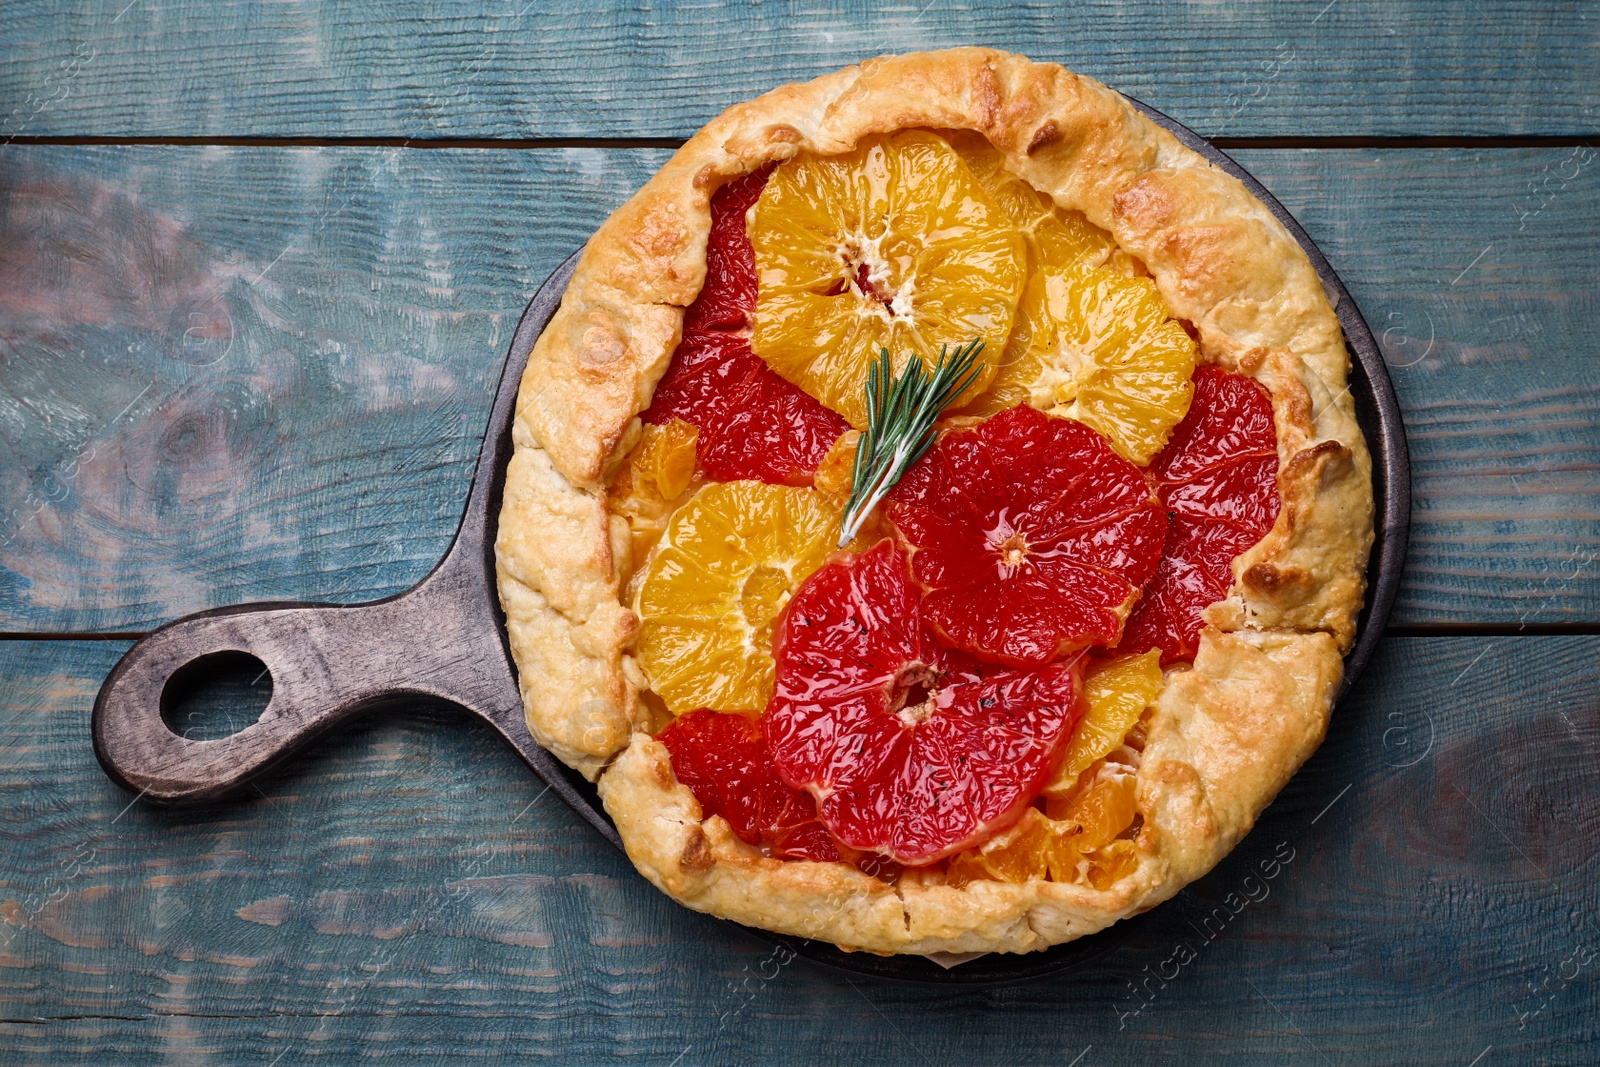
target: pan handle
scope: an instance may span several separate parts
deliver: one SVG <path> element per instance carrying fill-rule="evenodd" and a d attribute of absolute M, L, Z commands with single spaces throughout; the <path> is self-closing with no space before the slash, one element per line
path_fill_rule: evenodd
<path fill-rule="evenodd" d="M 442 566 L 415 588 L 391 599 L 356 605 L 262 604 L 205 612 L 180 619 L 149 634 L 126 653 L 103 684 L 94 707 L 92 729 L 96 755 L 108 775 L 129 790 L 158 803 L 206 802 L 234 793 L 343 720 L 381 705 L 425 699 L 460 704 L 497 726 L 521 719 L 521 701 L 490 605 L 493 596 L 459 566 L 450 566 L 454 551 Z M 162 714 L 172 679 L 204 665 L 210 658 L 240 651 L 257 657 L 272 675 L 272 695 L 258 721 L 235 734 L 215 740 L 190 740 L 171 731 Z"/>

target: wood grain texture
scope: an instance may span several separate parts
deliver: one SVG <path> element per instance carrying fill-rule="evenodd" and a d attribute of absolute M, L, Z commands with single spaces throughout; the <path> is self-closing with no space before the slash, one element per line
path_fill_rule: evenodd
<path fill-rule="evenodd" d="M 486 729 L 459 715 L 415 709 L 336 735 L 247 801 L 178 813 L 137 804 L 103 778 L 88 749 L 87 707 L 122 643 L 8 641 L 0 651 L 0 982 L 0 1063 L 345 1063 L 353 1052 L 388 1064 L 433 1063 L 446 1056 L 521 1062 L 1071 1064 L 1129 1063 L 1466 1064 L 1492 1044 L 1492 1063 L 1585 1064 L 1600 1036 L 1600 666 L 1600 637 L 1390 639 L 1334 722 L 1328 741 L 1231 857 L 1092 970 L 1019 988 L 955 993 L 880 986 L 783 961 L 736 930 L 673 905 L 550 795 Z"/>
<path fill-rule="evenodd" d="M 1588 135 L 1596 128 L 1600 81 L 1594 77 L 1598 24 L 1592 6 L 1579 1 L 1499 0 L 1461 4 L 1308 0 L 1279 4 L 990 4 L 921 0 L 889 4 L 746 4 L 731 0 L 692 4 L 494 2 L 464 8 L 437 0 L 396 0 L 381 4 L 94 0 L 65 11 L 49 0 L 12 0 L 0 21 L 0 109 L 6 116 L 0 135 L 227 136 L 353 136 L 506 138 L 685 137 L 729 105 L 788 81 L 806 80 L 874 55 L 968 44 L 988 45 L 1066 64 L 1166 111 L 1207 136 Z"/>
<path fill-rule="evenodd" d="M 207 607 L 267 599 L 368 600 L 418 581 L 444 552 L 462 509 L 497 373 L 528 295 L 665 157 L 663 150 L 475 150 L 11 147 L 0 151 L 0 357 L 0 592 L 0 627 L 16 631 L 135 631 Z M 1559 623 L 1600 621 L 1600 271 L 1592 252 L 1600 238 L 1600 159 L 1583 149 L 1256 151 L 1237 154 L 1301 218 L 1348 284 L 1384 346 L 1407 418 L 1415 466 L 1414 542 L 1395 622 Z"/>

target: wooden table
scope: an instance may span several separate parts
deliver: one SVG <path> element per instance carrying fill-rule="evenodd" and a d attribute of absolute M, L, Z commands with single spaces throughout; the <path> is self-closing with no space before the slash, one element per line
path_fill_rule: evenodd
<path fill-rule="evenodd" d="M 510 3 L 212 4 L 195 0 L 9 1 L 0 15 L 0 347 L 0 1062 L 125 1064 L 509 1061 L 700 1063 L 1116 1064 L 1152 1062 L 1594 1064 L 1600 1050 L 1600 160 L 1600 13 L 1586 4 L 1340 2 L 1072 7 L 931 3 L 807 12 L 795 6 Z M 1347 282 L 1383 345 L 1408 422 L 1416 483 L 1410 566 L 1388 637 L 1321 748 L 1239 849 L 1094 969 L 1017 988 L 949 993 L 852 981 L 785 958 L 655 892 L 489 735 L 457 713 L 418 709 L 345 731 L 243 801 L 179 814 L 130 801 L 94 763 L 87 713 L 101 679 L 137 634 L 194 609 L 260 599 L 362 600 L 398 591 L 421 577 L 445 548 L 461 510 L 498 368 L 528 295 L 692 131 L 729 103 L 879 52 L 986 43 L 1065 63 L 1157 106 L 1226 147 L 1296 214 Z M 247 679 L 191 716 L 224 731 L 264 694 Z"/>

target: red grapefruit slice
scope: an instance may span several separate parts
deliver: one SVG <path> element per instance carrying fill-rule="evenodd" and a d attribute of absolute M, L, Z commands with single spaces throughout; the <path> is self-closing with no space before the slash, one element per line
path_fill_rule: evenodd
<path fill-rule="evenodd" d="M 910 550 L 914 577 L 924 589 L 922 612 L 944 641 L 990 662 L 1022 666 L 1046 662 L 1093 644 L 1115 647 L 1140 591 L 1154 573 L 1166 533 L 1166 517 L 1141 472 L 1084 423 L 1048 416 L 1021 404 L 993 416 L 972 429 L 949 429 L 889 495 L 886 515 Z"/>
<path fill-rule="evenodd" d="M 839 852 L 817 817 L 814 801 L 808 793 L 789 787 L 778 776 L 757 719 L 741 713 L 722 713 L 701 709 L 676 718 L 658 737 L 671 754 L 674 773 L 696 796 L 705 817 L 721 815 L 740 838 L 751 845 L 765 845 L 769 854 L 779 859 L 840 860 Z"/>
<path fill-rule="evenodd" d="M 1212 366 L 1203 366 L 1194 373 L 1195 394 L 1189 412 L 1164 450 L 1152 462 L 1150 471 L 1158 483 L 1158 495 L 1171 513 L 1171 530 L 1155 577 L 1129 624 L 1119 652 L 1137 653 L 1160 648 L 1163 665 L 1194 659 L 1206 607 L 1225 598 L 1233 582 L 1232 561 L 1257 543 L 1275 524 L 1281 504 L 1276 482 L 1278 463 L 1275 426 L 1269 394 L 1255 381 Z"/>
<path fill-rule="evenodd" d="M 1047 782 L 1059 752 L 1083 711 L 1077 659 L 1023 671 L 988 667 L 965 655 L 941 648 L 922 618 L 920 599 L 909 578 L 906 557 L 887 539 L 858 556 L 840 556 L 818 569 L 794 595 L 779 623 L 775 646 L 778 677 L 763 724 L 777 771 L 784 781 L 817 797 L 818 817 L 844 846 L 885 856 L 906 867 L 927 865 L 984 839 L 1015 821 Z"/>

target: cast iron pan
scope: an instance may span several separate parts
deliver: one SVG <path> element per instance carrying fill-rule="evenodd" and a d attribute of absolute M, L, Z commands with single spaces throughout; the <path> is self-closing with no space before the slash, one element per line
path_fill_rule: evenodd
<path fill-rule="evenodd" d="M 219 801 L 284 762 L 319 735 L 355 714 L 431 700 L 458 705 L 486 720 L 534 771 L 603 837 L 621 849 L 619 834 L 604 813 L 593 787 L 542 749 L 527 729 L 496 591 L 493 545 L 511 439 L 515 394 L 531 348 L 558 306 L 578 257 L 574 253 L 538 290 L 518 326 L 498 388 L 464 516 L 449 552 L 426 578 L 403 594 L 364 604 L 264 603 L 201 612 L 160 627 L 132 647 L 105 680 L 93 709 L 95 754 L 111 779 L 150 801 L 172 804 Z M 1272 210 L 1305 249 L 1329 293 L 1354 356 L 1350 386 L 1362 430 L 1373 452 L 1377 535 L 1368 570 L 1368 599 L 1356 645 L 1347 658 L 1344 692 L 1361 672 L 1380 638 L 1400 581 L 1409 527 L 1409 461 L 1401 417 L 1378 346 L 1343 284 L 1298 224 L 1259 183 L 1202 138 L 1157 111 L 1135 102 L 1136 107 L 1213 163 L 1239 179 Z M 892 981 L 957 986 L 1016 982 L 1085 965 L 1117 945 L 1137 919 L 1099 934 L 1029 955 L 990 954 L 947 970 L 921 957 L 846 953 L 829 944 L 748 931 L 824 966 Z M 273 695 L 258 721 L 228 738 L 192 741 L 170 731 L 162 715 L 168 692 L 241 652 L 256 656 L 271 671 Z"/>

